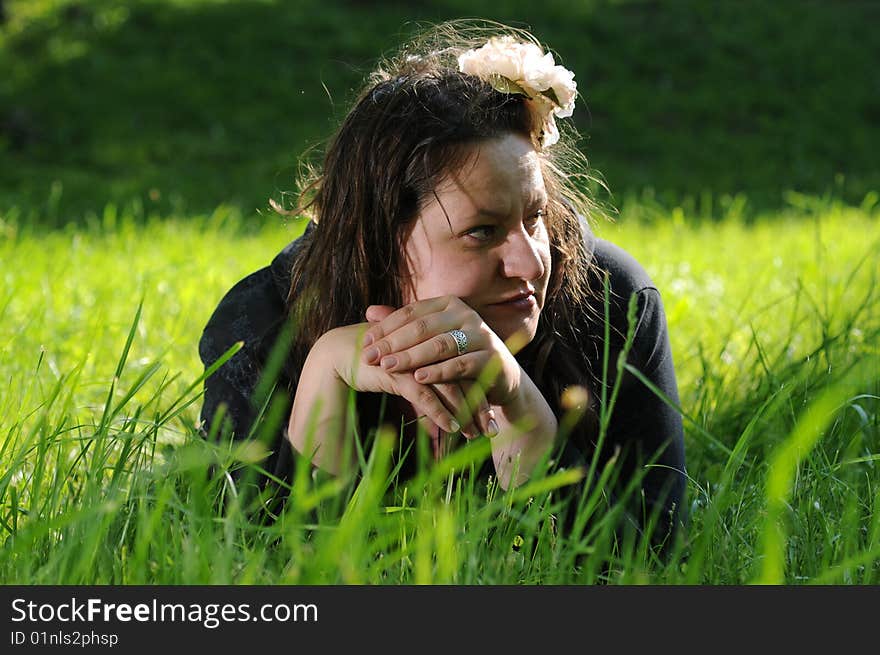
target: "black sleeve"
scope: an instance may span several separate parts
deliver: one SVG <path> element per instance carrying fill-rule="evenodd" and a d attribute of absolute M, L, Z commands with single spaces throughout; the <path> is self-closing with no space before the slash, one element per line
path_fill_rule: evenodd
<path fill-rule="evenodd" d="M 292 266 L 299 252 L 314 231 L 316 224 L 309 222 L 301 235 L 277 254 L 269 265 L 243 278 L 225 294 L 205 326 L 199 344 L 200 358 L 207 369 L 238 341 L 244 342 L 242 348 L 206 380 L 200 423 L 203 436 L 208 436 L 221 406 L 225 408 L 224 417 L 219 436 L 230 435 L 237 440 L 258 436 L 270 453 L 261 464 L 272 476 L 289 481 L 293 463 L 293 452 L 286 435 L 287 420 L 293 400 L 298 373 L 293 369 L 286 350 L 292 341 L 288 328 L 286 301 L 290 286 Z M 259 484 L 263 487 L 267 480 L 261 477 Z"/>
<path fill-rule="evenodd" d="M 623 463 L 622 482 L 626 483 L 629 473 L 645 472 L 641 491 L 643 496 L 628 504 L 643 526 L 652 512 L 657 511 L 662 525 L 673 531 L 684 518 L 683 508 L 686 476 L 681 414 L 634 375 L 626 370 L 621 377 L 617 397 L 611 409 L 608 431 L 602 450 L 606 458 L 618 451 Z M 597 239 L 594 252 L 594 261 L 600 271 L 607 271 L 610 284 L 609 309 L 611 337 L 609 341 L 608 375 L 606 390 L 608 401 L 615 381 L 618 356 L 624 347 L 628 327 L 627 312 L 630 297 L 634 294 L 637 302 L 633 341 L 625 361 L 640 373 L 673 404 L 680 404 L 665 313 L 660 294 L 640 264 L 621 248 Z M 594 376 L 602 376 L 602 350 L 600 346 L 593 364 Z M 596 307 L 601 317 L 605 314 L 604 292 Z M 604 321 L 596 326 L 604 331 Z M 600 381 L 596 388 L 601 393 Z"/>
<path fill-rule="evenodd" d="M 284 306 L 270 268 L 266 267 L 244 278 L 225 295 L 213 313 L 204 330 L 199 343 L 199 353 L 206 370 L 239 340 L 243 342 L 242 348 L 206 380 L 200 423 L 203 436 L 209 436 L 221 405 L 225 407 L 223 424 L 214 429 L 219 437 L 241 440 L 259 433 L 270 453 L 262 464 L 270 473 L 284 479 L 289 471 L 291 459 L 290 445 L 285 437 L 286 421 L 262 431 L 261 423 L 269 414 L 263 411 L 269 393 L 260 396 L 257 391 L 275 390 L 274 402 L 291 404 L 289 389 L 290 383 L 285 370 L 275 371 L 272 380 L 263 379 L 270 350 L 274 347 L 284 319 Z M 276 412 L 284 412 L 284 407 L 276 408 Z"/>

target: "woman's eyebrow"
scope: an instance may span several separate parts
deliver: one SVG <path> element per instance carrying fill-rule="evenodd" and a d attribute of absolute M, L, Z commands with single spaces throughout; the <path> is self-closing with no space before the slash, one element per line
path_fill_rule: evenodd
<path fill-rule="evenodd" d="M 499 220 L 506 220 L 511 214 L 506 210 L 497 210 L 486 208 L 477 208 L 474 213 L 469 216 L 465 220 L 469 222 L 481 217 L 487 217 Z M 542 207 L 547 204 L 549 200 L 546 195 L 541 195 L 529 200 L 524 207 L 528 210 Z"/>
<path fill-rule="evenodd" d="M 544 192 L 532 197 L 527 207 L 541 207 L 549 203 L 549 198 L 548 194 Z"/>
<path fill-rule="evenodd" d="M 503 220 L 507 218 L 509 212 L 502 210 L 497 210 L 481 208 L 477 208 L 474 213 L 463 219 L 463 223 L 467 224 L 481 217 L 487 217 L 494 218 L 498 220 Z M 450 233 L 454 234 L 455 230 L 452 225 L 449 215 L 436 192 L 437 191 L 431 190 L 438 205 L 441 209 L 445 217 L 449 227 Z"/>
<path fill-rule="evenodd" d="M 477 208 L 472 214 L 464 220 L 469 221 L 482 217 L 487 217 L 502 220 L 509 216 L 509 212 L 504 210 L 497 210 L 481 208 Z"/>

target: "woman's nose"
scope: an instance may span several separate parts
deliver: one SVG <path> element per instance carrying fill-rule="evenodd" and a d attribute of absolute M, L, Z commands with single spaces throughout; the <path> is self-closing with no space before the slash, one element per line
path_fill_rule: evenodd
<path fill-rule="evenodd" d="M 535 280 L 543 277 L 545 266 L 542 251 L 547 246 L 531 236 L 522 228 L 519 232 L 512 234 L 504 245 L 504 250 L 501 261 L 501 269 L 503 276 L 511 278 L 520 278 L 526 280 Z"/>

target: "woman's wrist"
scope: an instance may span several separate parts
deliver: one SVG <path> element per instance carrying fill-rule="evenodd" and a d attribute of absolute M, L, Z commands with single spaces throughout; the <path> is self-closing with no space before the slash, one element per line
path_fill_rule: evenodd
<path fill-rule="evenodd" d="M 504 489 L 522 484 L 530 477 L 536 466 L 552 448 L 558 432 L 558 422 L 548 403 L 532 380 L 522 370 L 520 386 L 509 403 L 494 408 L 499 425 L 499 434 L 491 441 L 493 458 L 499 482 Z"/>

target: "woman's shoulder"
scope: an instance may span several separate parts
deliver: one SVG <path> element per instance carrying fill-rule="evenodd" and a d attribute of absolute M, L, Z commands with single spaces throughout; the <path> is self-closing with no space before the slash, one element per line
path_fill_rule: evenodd
<path fill-rule="evenodd" d="M 199 343 L 199 351 L 202 361 L 207 366 L 218 358 L 236 342 L 243 341 L 246 346 L 250 345 L 284 314 L 284 301 L 276 291 L 271 267 L 267 266 L 248 275 L 236 283 L 222 298 L 212 313 L 203 330 Z"/>
<path fill-rule="evenodd" d="M 246 347 L 253 346 L 269 333 L 273 333 L 286 314 L 286 304 L 293 263 L 306 235 L 313 228 L 310 222 L 303 235 L 291 242 L 266 266 L 245 276 L 230 288 L 221 299 L 205 325 L 199 344 L 199 350 L 202 361 L 208 366 L 236 342 L 243 341 Z"/>
<path fill-rule="evenodd" d="M 589 311 L 585 317 L 586 332 L 599 340 L 605 332 L 605 317 L 608 317 L 612 350 L 623 348 L 626 335 L 631 326 L 634 332 L 631 357 L 646 366 L 652 367 L 658 358 L 658 348 L 667 341 L 667 323 L 660 291 L 644 266 L 630 253 L 622 247 L 605 239 L 596 237 L 591 231 L 585 231 L 584 238 L 591 265 L 589 277 L 592 290 Z M 630 300 L 635 297 L 635 324 L 630 326 L 627 318 Z M 606 276 L 608 281 L 607 305 L 604 289 Z"/>

